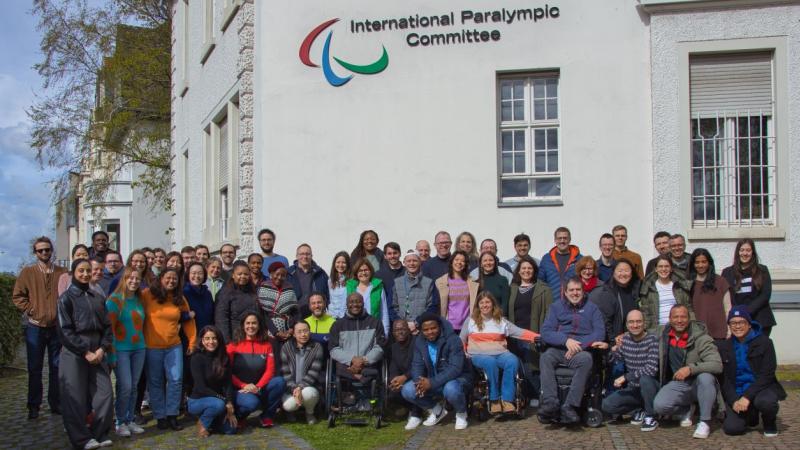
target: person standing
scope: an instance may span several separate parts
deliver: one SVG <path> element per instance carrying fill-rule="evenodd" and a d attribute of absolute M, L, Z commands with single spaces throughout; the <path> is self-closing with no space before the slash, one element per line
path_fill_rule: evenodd
<path fill-rule="evenodd" d="M 771 278 L 768 268 L 760 263 L 754 241 L 748 237 L 737 242 L 733 264 L 723 270 L 722 277 L 726 279 L 732 290 L 734 305 L 747 305 L 749 314 L 762 326 L 762 333 L 769 337 L 772 329 L 776 324 L 775 318 L 770 305 L 772 286 Z"/>
<path fill-rule="evenodd" d="M 59 296 L 68 289 L 71 284 L 72 280 L 72 274 L 68 272 L 63 272 L 58 279 L 57 295 Z M 81 244 L 76 244 L 72 249 L 71 256 L 72 254 L 71 262 L 80 259 L 89 259 L 88 253 L 88 249 L 85 245 Z"/>
<path fill-rule="evenodd" d="M 670 236 L 669 243 L 669 248 L 670 254 L 673 264 L 674 270 L 685 278 L 687 270 L 688 270 L 690 254 L 685 251 L 686 245 L 684 236 L 680 234 L 674 234 Z"/>
<path fill-rule="evenodd" d="M 655 267 L 658 257 L 662 255 L 670 255 L 670 250 L 669 245 L 670 233 L 665 231 L 660 231 L 654 234 L 653 241 L 657 256 L 648 261 L 645 272 L 645 276 L 648 276 L 655 271 Z"/>
<path fill-rule="evenodd" d="M 616 265 L 616 261 L 613 256 L 614 248 L 614 237 L 609 233 L 604 233 L 599 240 L 599 249 L 601 253 L 600 257 L 596 260 L 597 264 L 597 275 L 600 280 L 605 283 L 609 281 L 612 277 L 614 266 Z"/>
<path fill-rule="evenodd" d="M 676 304 L 685 305 L 691 311 L 689 292 L 691 285 L 682 276 L 673 270 L 672 259 L 667 256 L 659 256 L 656 266 L 656 276 L 647 277 L 641 288 L 640 295 L 640 308 L 645 318 L 645 326 L 649 332 L 656 332 L 657 326 L 668 324 L 671 307 Z"/>
<path fill-rule="evenodd" d="M 456 250 L 464 251 L 468 256 L 468 268 L 470 271 L 478 267 L 478 263 L 479 255 L 476 240 L 474 236 L 471 232 L 465 231 L 458 235 L 455 241 Z"/>
<path fill-rule="evenodd" d="M 566 279 L 576 276 L 575 267 L 577 262 L 582 256 L 578 247 L 570 244 L 571 240 L 571 233 L 569 229 L 565 227 L 558 227 L 554 233 L 555 246 L 547 253 L 542 258 L 539 273 L 539 278 L 549 285 L 553 298 L 553 303 L 561 299 L 563 294 L 562 287 Z"/>
<path fill-rule="evenodd" d="M 296 248 L 296 260 L 292 266 L 288 268 L 288 280 L 291 284 L 295 293 L 299 305 L 300 317 L 305 317 L 310 314 L 309 305 L 309 301 L 310 295 L 314 292 L 322 292 L 326 300 L 329 298 L 328 276 L 323 269 L 319 267 L 313 259 L 313 253 L 310 245 L 304 243 Z"/>
<path fill-rule="evenodd" d="M 195 251 L 195 256 L 197 261 L 205 265 L 210 258 L 210 252 L 209 247 L 203 244 L 199 244 L 194 247 Z"/>
<path fill-rule="evenodd" d="M 230 342 L 245 315 L 249 313 L 260 313 L 256 289 L 251 282 L 250 269 L 244 261 L 235 261 L 230 279 L 219 292 L 215 304 L 214 318 L 216 327 L 220 330 L 226 342 Z"/>
<path fill-rule="evenodd" d="M 697 248 L 691 255 L 688 274 L 691 283 L 690 302 L 697 321 L 705 323 L 708 328 L 708 333 L 718 342 L 726 339 L 729 335 L 726 319 L 732 306 L 731 301 L 730 286 L 725 278 L 716 274 L 714 261 L 710 253 L 705 248 Z"/>
<path fill-rule="evenodd" d="M 405 269 L 401 261 L 401 249 L 398 243 L 394 242 L 389 242 L 383 246 L 384 258 L 379 269 L 376 271 L 375 276 L 380 279 L 383 283 L 386 294 L 388 304 L 391 305 L 393 300 L 393 292 L 395 280 L 404 274 Z"/>
<path fill-rule="evenodd" d="M 105 260 L 106 253 L 109 251 L 109 236 L 107 232 L 102 230 L 99 230 L 92 233 L 91 239 L 92 243 L 92 246 L 89 250 L 89 259 L 101 258 L 101 260 Z"/>
<path fill-rule="evenodd" d="M 420 255 L 420 259 L 421 259 L 423 263 L 429 259 L 431 250 L 430 243 L 426 240 L 420 240 L 416 243 L 415 248 L 416 252 Z"/>
<path fill-rule="evenodd" d="M 346 313 L 346 301 L 347 293 L 346 282 L 351 270 L 350 255 L 345 251 L 340 251 L 334 256 L 330 270 L 329 281 L 329 288 L 328 311 L 333 317 L 338 319 L 343 317 Z"/>
<path fill-rule="evenodd" d="M 509 288 L 509 280 L 499 273 L 499 269 L 497 265 L 497 258 L 492 254 L 487 252 L 480 255 L 479 260 L 479 275 L 478 280 L 479 288 L 479 292 L 487 291 L 490 292 L 498 303 L 504 316 L 508 316 L 508 303 L 510 291 Z"/>
<path fill-rule="evenodd" d="M 467 255 L 462 251 L 456 251 L 450 260 L 448 272 L 436 279 L 434 284 L 439 293 L 440 305 L 440 315 L 451 324 L 456 334 L 460 333 L 463 323 L 467 319 L 474 309 L 479 286 L 477 282 L 469 277 L 467 269 Z"/>
<path fill-rule="evenodd" d="M 225 281 L 222 277 L 222 263 L 220 259 L 215 257 L 208 260 L 206 264 L 206 269 L 208 277 L 205 284 L 208 288 L 215 303 L 216 301 L 217 295 L 224 285 Z"/>
<path fill-rule="evenodd" d="M 615 225 L 612 230 L 612 235 L 614 242 L 613 258 L 617 260 L 625 258 L 632 263 L 639 279 L 644 278 L 644 273 L 641 256 L 637 253 L 627 248 L 626 244 L 628 237 L 628 233 L 627 228 L 623 225 Z"/>
<path fill-rule="evenodd" d="M 528 256 L 531 246 L 531 241 L 529 236 L 525 233 L 521 233 L 516 235 L 513 240 L 515 252 L 515 256 L 505 261 L 505 263 L 509 272 L 513 272 L 523 257 Z M 540 261 L 532 257 L 536 263 L 538 268 Z M 484 251 L 482 242 L 481 247 L 481 253 L 485 252 Z M 496 244 L 494 253 L 496 254 Z"/>
<path fill-rule="evenodd" d="M 289 267 L 289 260 L 284 256 L 274 252 L 274 248 L 276 240 L 276 236 L 274 232 L 267 228 L 265 228 L 259 231 L 258 236 L 259 244 L 262 251 L 263 262 L 262 271 L 265 279 L 269 279 L 268 267 L 275 261 L 283 263 L 285 267 Z"/>
<path fill-rule="evenodd" d="M 416 320 L 424 311 L 438 313 L 439 307 L 438 290 L 434 288 L 434 282 L 420 273 L 421 260 L 415 251 L 411 250 L 405 256 L 403 261 L 406 271 L 394 281 L 393 298 L 390 314 L 394 319 L 401 319 L 406 322 L 412 335 L 418 333 Z"/>
<path fill-rule="evenodd" d="M 356 246 L 350 254 L 351 261 L 357 261 L 363 259 L 367 260 L 373 268 L 373 272 L 379 270 L 384 258 L 383 252 L 378 248 L 379 238 L 377 233 L 373 230 L 365 230 L 360 235 L 359 240 Z"/>
<path fill-rule="evenodd" d="M 434 243 L 436 255 L 432 256 L 422 264 L 422 274 L 433 280 L 437 280 L 442 276 L 448 273 L 451 254 L 452 241 L 449 233 L 445 231 L 438 231 L 435 236 Z"/>
<path fill-rule="evenodd" d="M 37 261 L 34 264 L 23 268 L 16 279 L 12 295 L 13 304 L 23 313 L 25 324 L 25 336 L 28 378 L 28 395 L 27 399 L 28 419 L 38 419 L 43 393 L 42 376 L 45 351 L 47 355 L 49 372 L 47 400 L 52 414 L 60 414 L 58 365 L 61 343 L 56 328 L 56 317 L 58 293 L 57 284 L 59 279 L 67 270 L 53 263 L 53 244 L 49 238 L 42 236 L 35 240 L 32 249 Z"/>
<path fill-rule="evenodd" d="M 59 358 L 59 385 L 63 400 L 63 424 L 73 448 L 93 449 L 103 446 L 111 446 L 112 442 L 107 438 L 113 418 L 113 398 L 109 367 L 104 358 L 112 348 L 112 332 L 105 306 L 105 298 L 90 288 L 91 266 L 87 260 L 79 259 L 72 263 L 73 280 L 69 289 L 59 298 L 57 307 L 58 331 L 63 348 Z M 90 411 L 94 413 L 91 423 L 87 426 L 86 417 Z"/>
<path fill-rule="evenodd" d="M 367 259 L 356 260 L 353 266 L 352 277 L 346 284 L 348 296 L 355 292 L 359 293 L 365 301 L 365 309 L 367 313 L 380 321 L 383 325 L 384 336 L 388 335 L 389 331 L 389 310 L 383 285 L 381 280 L 375 277 L 373 268 Z"/>
<path fill-rule="evenodd" d="M 237 249 L 233 244 L 227 243 L 220 246 L 219 256 L 222 262 L 222 270 L 221 277 L 227 282 L 231 275 L 233 271 L 233 267 L 236 256 Z M 226 335 L 226 340 L 228 337 Z"/>

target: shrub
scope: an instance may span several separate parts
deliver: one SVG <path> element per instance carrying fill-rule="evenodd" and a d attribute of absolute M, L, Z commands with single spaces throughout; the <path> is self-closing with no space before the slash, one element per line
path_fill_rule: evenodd
<path fill-rule="evenodd" d="M 16 279 L 14 275 L 6 273 L 0 273 L 0 366 L 4 366 L 13 362 L 17 353 L 17 349 L 22 340 L 22 330 L 19 312 L 12 302 L 12 293 L 14 285 Z"/>

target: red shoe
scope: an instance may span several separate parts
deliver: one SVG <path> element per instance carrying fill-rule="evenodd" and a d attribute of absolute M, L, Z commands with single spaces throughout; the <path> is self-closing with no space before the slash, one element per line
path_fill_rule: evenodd
<path fill-rule="evenodd" d="M 261 426 L 264 428 L 272 428 L 274 425 L 274 423 L 272 419 L 270 418 L 264 418 L 262 419 L 261 420 Z"/>

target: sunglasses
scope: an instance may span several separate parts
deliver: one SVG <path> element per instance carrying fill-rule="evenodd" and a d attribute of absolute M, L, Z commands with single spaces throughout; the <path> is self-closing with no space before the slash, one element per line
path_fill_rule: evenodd
<path fill-rule="evenodd" d="M 52 252 L 52 249 L 50 248 L 43 248 L 41 249 L 34 249 L 35 253 L 48 253 Z"/>

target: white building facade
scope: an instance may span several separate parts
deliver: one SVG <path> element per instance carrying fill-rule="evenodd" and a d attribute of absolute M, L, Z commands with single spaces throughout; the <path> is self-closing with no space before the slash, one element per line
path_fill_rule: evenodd
<path fill-rule="evenodd" d="M 521 1 L 378 2 L 179 0 L 174 1 L 173 80 L 174 246 L 234 242 L 246 253 L 257 250 L 256 233 L 264 226 L 277 232 L 277 251 L 292 257 L 299 242 L 312 244 L 317 262 L 327 269 L 336 250 L 352 250 L 362 229 L 376 229 L 383 243 L 396 240 L 405 249 L 441 230 L 495 238 L 502 258 L 513 255 L 512 237 L 522 231 L 532 236 L 532 254 L 541 255 L 553 246 L 552 230 L 564 224 L 584 254 L 598 255 L 597 238 L 619 223 L 628 225 L 630 247 L 647 259 L 655 255 L 650 238 L 659 229 L 686 235 L 689 249 L 706 246 L 714 255 L 719 270 L 730 264 L 736 239 L 756 237 L 760 258 L 771 268 L 777 290 L 795 291 L 800 283 L 800 230 L 795 198 L 800 197 L 800 179 L 790 175 L 800 167 L 800 88 L 800 2 L 727 0 Z M 781 322 L 794 312 L 780 312 L 775 334 L 781 339 Z"/>

